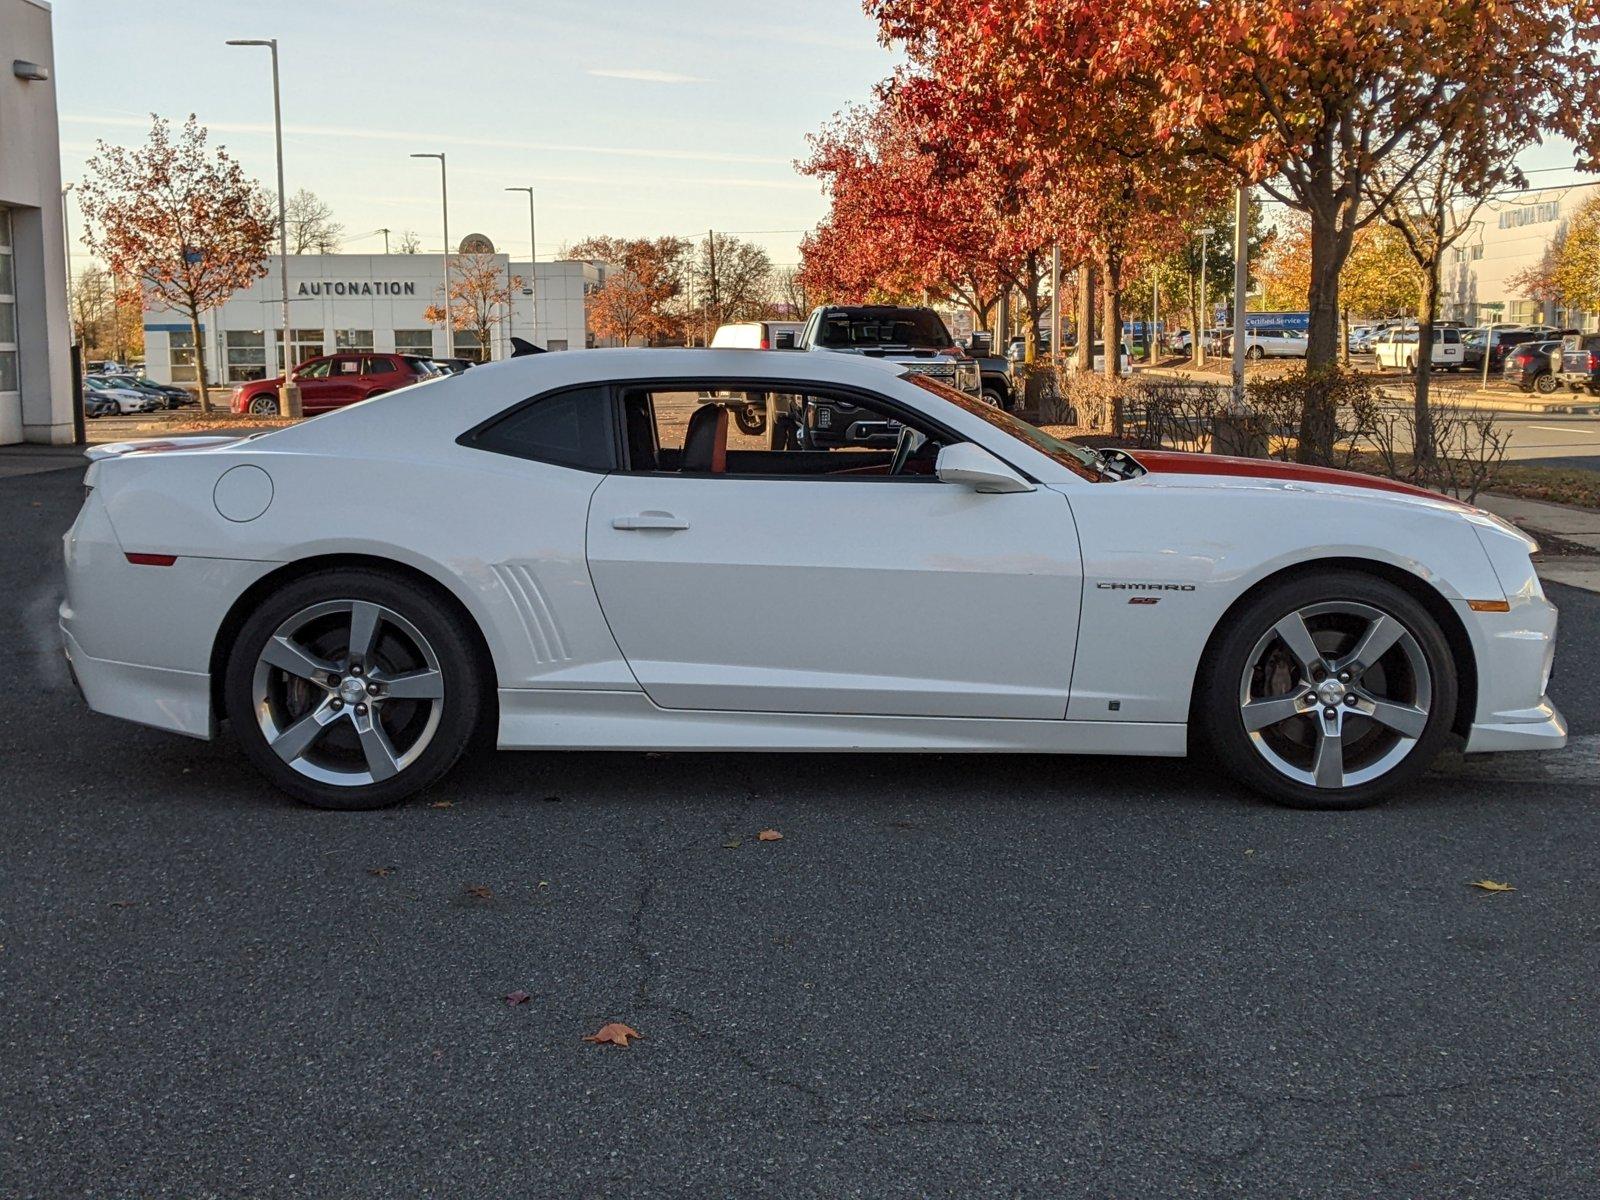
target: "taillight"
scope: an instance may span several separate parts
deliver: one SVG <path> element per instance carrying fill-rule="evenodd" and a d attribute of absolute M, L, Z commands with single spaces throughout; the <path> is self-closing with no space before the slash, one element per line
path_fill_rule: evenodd
<path fill-rule="evenodd" d="M 759 349 L 766 350 L 770 349 L 769 340 L 766 336 L 763 336 L 760 341 Z"/>

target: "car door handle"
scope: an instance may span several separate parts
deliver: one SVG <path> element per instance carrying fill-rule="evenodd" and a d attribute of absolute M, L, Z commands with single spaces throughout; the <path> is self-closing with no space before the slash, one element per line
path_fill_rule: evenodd
<path fill-rule="evenodd" d="M 651 510 L 633 515 L 614 517 L 611 523 L 614 529 L 623 530 L 685 530 L 689 528 L 689 523 L 667 512 Z"/>

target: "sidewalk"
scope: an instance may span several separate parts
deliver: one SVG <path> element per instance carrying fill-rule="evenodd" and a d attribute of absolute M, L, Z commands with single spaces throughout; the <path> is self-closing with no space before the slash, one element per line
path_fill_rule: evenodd
<path fill-rule="evenodd" d="M 1600 593 L 1600 511 L 1485 493 L 1476 500 L 1478 506 L 1503 518 L 1536 537 L 1543 535 L 1583 548 L 1588 553 L 1540 555 L 1536 561 L 1541 578 Z"/>

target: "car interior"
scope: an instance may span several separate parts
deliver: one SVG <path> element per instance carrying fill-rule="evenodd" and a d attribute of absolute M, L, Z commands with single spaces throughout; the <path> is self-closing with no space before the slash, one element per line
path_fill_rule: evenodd
<path fill-rule="evenodd" d="M 629 388 L 623 393 L 622 407 L 627 469 L 634 472 L 773 477 L 828 477 L 932 479 L 939 449 L 956 439 L 943 432 L 905 420 L 906 414 L 881 410 L 859 396 L 821 393 L 784 396 L 790 428 L 774 437 L 741 433 L 729 410 L 749 403 L 744 392 L 723 390 L 711 397 L 685 383 L 671 388 Z M 816 436 L 819 427 L 833 435 L 825 439 Z"/>

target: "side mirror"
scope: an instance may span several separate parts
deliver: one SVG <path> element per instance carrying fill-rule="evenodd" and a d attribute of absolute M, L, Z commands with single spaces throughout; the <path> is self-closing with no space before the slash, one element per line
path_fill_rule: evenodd
<path fill-rule="evenodd" d="M 1035 490 L 1033 485 L 988 451 L 973 443 L 959 443 L 942 447 L 936 462 L 936 475 L 941 482 L 966 486 L 985 494 L 1028 492 Z"/>

